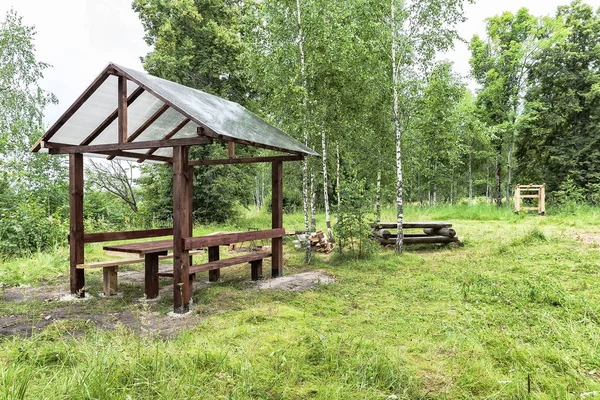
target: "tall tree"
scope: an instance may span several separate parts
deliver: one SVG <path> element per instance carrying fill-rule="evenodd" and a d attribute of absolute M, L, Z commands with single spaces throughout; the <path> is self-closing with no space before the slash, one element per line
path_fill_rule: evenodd
<path fill-rule="evenodd" d="M 600 131 L 600 56 L 598 44 L 600 40 L 600 10 L 596 10 L 580 1 L 574 1 L 571 5 L 558 7 L 557 18 L 564 28 L 561 40 L 539 53 L 529 76 L 529 88 L 526 98 L 526 111 L 521 128 L 518 144 L 519 173 L 522 177 L 547 183 L 550 191 L 556 190 L 569 179 L 591 196 L 600 190 L 600 153 L 599 149 Z"/>
<path fill-rule="evenodd" d="M 481 86 L 478 96 L 478 102 L 483 111 L 486 123 L 495 130 L 494 144 L 496 151 L 495 173 L 496 177 L 496 204 L 501 207 L 502 199 L 502 166 L 506 165 L 506 175 L 505 196 L 508 204 L 512 181 L 514 144 L 523 102 L 528 74 L 536 59 L 536 55 L 544 48 L 549 46 L 554 40 L 553 36 L 548 34 L 549 22 L 532 16 L 526 8 L 522 8 L 515 14 L 509 12 L 487 19 L 487 36 L 485 40 L 476 35 L 472 39 L 470 45 L 472 56 L 470 61 L 474 78 Z M 506 160 L 502 160 L 505 154 Z"/>
<path fill-rule="evenodd" d="M 391 78 L 390 83 L 393 90 L 392 101 L 394 130 L 396 141 L 396 185 L 397 189 L 396 198 L 398 234 L 396 244 L 396 250 L 397 254 L 402 254 L 403 234 L 402 226 L 403 220 L 403 181 L 402 158 L 402 139 L 404 132 L 404 128 L 414 109 L 410 106 L 412 82 L 430 66 L 437 51 L 442 51 L 451 48 L 458 35 L 455 24 L 464 20 L 463 9 L 464 0 L 434 0 L 424 1 L 414 0 L 406 1 L 390 0 L 389 7 L 389 18 L 385 18 L 388 22 L 384 27 L 391 55 Z"/>

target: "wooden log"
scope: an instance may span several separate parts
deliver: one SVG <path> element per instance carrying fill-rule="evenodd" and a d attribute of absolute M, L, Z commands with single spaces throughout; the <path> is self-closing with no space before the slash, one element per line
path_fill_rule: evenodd
<path fill-rule="evenodd" d="M 391 237 L 391 233 L 387 230 L 381 229 L 376 229 L 375 227 L 372 231 L 374 236 L 379 238 L 388 239 Z"/>
<path fill-rule="evenodd" d="M 434 236 L 409 237 L 408 237 L 404 236 L 403 244 L 418 244 L 441 243 L 446 243 L 459 242 L 458 237 Z M 395 244 L 396 240 L 394 239 L 376 239 L 380 244 L 385 245 L 391 245 Z"/>
<path fill-rule="evenodd" d="M 456 236 L 456 232 L 455 230 L 450 228 L 445 227 L 443 228 L 438 228 L 440 229 L 432 228 L 424 228 L 423 230 L 426 235 L 431 236 L 441 236 L 454 237 Z"/>
<path fill-rule="evenodd" d="M 442 222 L 403 222 L 403 229 L 420 228 L 437 228 L 452 227 L 452 223 Z M 381 222 L 373 225 L 380 229 L 397 229 L 397 222 Z"/>
<path fill-rule="evenodd" d="M 191 138 L 171 139 L 163 140 L 141 141 L 136 142 L 116 143 L 83 146 L 58 144 L 51 142 L 43 142 L 44 147 L 49 149 L 50 154 L 92 153 L 99 153 L 113 151 L 120 151 L 147 149 L 167 147 L 192 146 L 210 144 L 212 143 L 212 139 L 205 137 L 195 137 Z M 143 154 L 138 155 L 143 158 Z"/>

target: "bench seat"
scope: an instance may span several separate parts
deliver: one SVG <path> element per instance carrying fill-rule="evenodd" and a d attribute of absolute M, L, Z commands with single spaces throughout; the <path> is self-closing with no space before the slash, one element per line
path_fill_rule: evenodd
<path fill-rule="evenodd" d="M 201 272 L 216 270 L 222 268 L 235 265 L 247 263 L 251 263 L 252 269 L 252 279 L 256 281 L 261 274 L 262 276 L 262 259 L 271 257 L 273 253 L 267 252 L 257 252 L 249 254 L 230 258 L 207 262 L 208 263 L 194 265 L 190 266 L 189 271 L 190 275 Z M 173 277 L 173 270 L 160 272 L 159 271 L 158 276 L 163 277 Z"/>

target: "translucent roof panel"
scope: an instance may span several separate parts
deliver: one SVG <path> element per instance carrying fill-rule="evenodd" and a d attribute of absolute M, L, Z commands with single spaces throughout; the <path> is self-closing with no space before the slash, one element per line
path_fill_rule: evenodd
<path fill-rule="evenodd" d="M 196 137 L 198 126 L 204 126 L 218 135 L 240 140 L 247 144 L 281 151 L 317 155 L 314 151 L 263 120 L 245 108 L 238 104 L 207 93 L 137 71 L 110 63 L 103 73 L 92 85 L 96 90 L 90 89 L 83 94 L 34 147 L 33 151 L 39 151 L 41 142 L 49 142 L 79 145 L 110 116 L 116 113 L 118 102 L 118 75 L 127 78 L 127 94 L 131 99 L 127 109 L 127 131 L 130 136 L 144 125 L 148 125 L 137 137 L 130 139 L 136 142 L 150 141 L 163 139 L 185 119 L 191 120 L 172 137 L 175 139 Z M 118 122 L 115 118 L 89 145 L 118 144 Z M 155 155 L 172 157 L 172 148 L 157 149 Z M 148 150 L 133 151 L 142 154 Z M 162 114 L 156 114 L 163 107 Z M 137 90 L 134 98 L 130 97 Z"/>
<path fill-rule="evenodd" d="M 149 89 L 180 110 L 199 124 L 203 124 L 218 134 L 280 149 L 315 155 L 319 155 L 311 149 L 294 139 L 282 131 L 263 120 L 245 108 L 238 104 L 204 92 L 144 73 L 123 67 L 114 65 L 118 69 L 145 88 Z"/>
<path fill-rule="evenodd" d="M 72 117 L 68 119 L 65 123 L 49 141 L 51 142 L 69 144 L 80 144 L 91 133 L 112 113 L 117 109 L 117 88 L 118 78 L 115 76 L 109 76 L 102 84 L 87 100 Z M 130 95 L 138 86 L 135 82 L 127 81 L 127 93 Z M 112 139 L 106 143 L 115 143 Z M 116 139 L 116 124 L 114 138 Z"/>

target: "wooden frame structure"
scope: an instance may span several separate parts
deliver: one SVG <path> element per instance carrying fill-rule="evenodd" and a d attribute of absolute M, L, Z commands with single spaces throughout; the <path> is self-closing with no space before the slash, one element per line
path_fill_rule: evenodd
<path fill-rule="evenodd" d="M 154 298 L 158 293 L 158 257 L 173 249 L 173 271 L 161 276 L 173 276 L 174 311 L 180 313 L 188 311 L 192 293 L 193 278 L 196 272 L 209 271 L 210 281 L 219 280 L 219 267 L 232 265 L 233 261 L 219 260 L 219 245 L 241 240 L 272 239 L 272 277 L 281 276 L 283 267 L 283 162 L 303 160 L 305 156 L 318 154 L 236 104 L 178 84 L 115 65 L 111 63 L 32 148 L 32 152 L 47 151 L 51 154 L 69 154 L 70 206 L 70 290 L 75 296 L 85 297 L 84 243 L 156 237 L 173 234 L 172 241 L 155 242 L 147 249 L 135 250 L 141 255 L 146 253 L 146 295 Z M 169 164 L 173 171 L 173 228 L 123 232 L 85 233 L 83 217 L 84 173 L 84 155 L 116 157 Z M 267 162 L 272 164 L 272 230 L 196 238 L 192 234 L 193 170 L 194 166 L 250 163 Z M 228 158 L 213 160 L 189 160 L 189 147 L 209 145 L 217 141 L 227 142 Z M 236 158 L 235 143 L 286 153 L 269 156 Z M 189 251 L 208 246 L 209 264 L 193 266 Z M 262 274 L 262 257 L 239 257 L 251 264 L 253 280 Z M 84 129 L 85 121 L 95 119 L 95 123 Z M 98 109 L 105 110 L 106 114 L 97 119 Z M 117 108 L 110 106 L 116 97 Z"/>
<path fill-rule="evenodd" d="M 532 211 L 537 211 L 539 215 L 545 215 L 545 184 L 539 185 L 535 185 L 531 184 L 529 185 L 517 185 L 515 190 L 514 199 L 514 208 L 515 212 L 520 212 L 521 210 Z M 537 199 L 537 207 L 522 207 L 522 199 Z"/>

